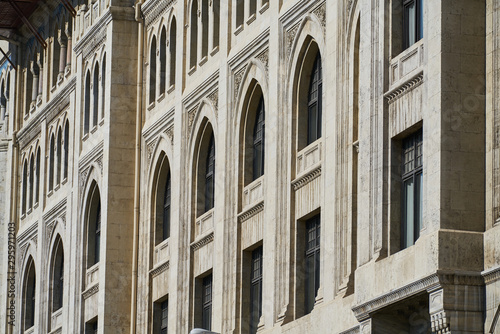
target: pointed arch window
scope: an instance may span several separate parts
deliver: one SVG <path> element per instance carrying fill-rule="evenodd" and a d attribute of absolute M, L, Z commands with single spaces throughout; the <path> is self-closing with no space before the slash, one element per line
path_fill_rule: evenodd
<path fill-rule="evenodd" d="M 307 137 L 307 143 L 308 145 L 315 141 L 321 137 L 322 115 L 322 88 L 321 57 L 318 51 L 311 73 L 311 78 L 309 87 L 308 100 L 308 116 L 307 120 L 308 124 Z"/>
<path fill-rule="evenodd" d="M 163 240 L 166 240 L 170 235 L 170 228 L 171 206 L 171 179 L 170 172 L 168 172 L 164 193 L 163 210 Z"/>
<path fill-rule="evenodd" d="M 208 4 L 208 0 L 202 0 L 201 3 L 202 3 L 201 20 L 202 27 L 200 28 L 202 29 L 201 34 L 202 32 L 201 41 L 201 58 L 207 57 L 208 55 L 209 30 L 209 23 Z"/>
<path fill-rule="evenodd" d="M 191 28 L 190 35 L 190 68 L 192 68 L 196 66 L 197 54 L 197 48 L 198 42 L 197 44 L 198 32 L 198 14 L 197 16 L 198 8 L 198 1 L 194 0 L 192 2 L 192 3 L 190 19 Z"/>
<path fill-rule="evenodd" d="M 58 40 L 58 36 L 60 32 L 60 30 L 57 24 L 56 24 L 54 28 L 53 39 L 52 44 L 53 42 L 52 63 L 52 87 L 55 87 L 57 84 L 57 80 L 58 78 L 60 65 L 61 47 Z"/>
<path fill-rule="evenodd" d="M 96 184 L 94 183 L 90 197 L 89 196 L 90 202 L 87 218 L 88 225 L 87 226 L 87 268 L 89 268 L 96 264 L 100 261 L 100 253 L 101 231 L 101 206 L 100 195 L 99 190 Z"/>
<path fill-rule="evenodd" d="M 63 129 L 59 128 L 57 136 L 57 169 L 56 184 L 59 185 L 61 180 L 61 176 L 62 152 L 62 130 Z"/>
<path fill-rule="evenodd" d="M 175 84 L 176 66 L 176 21 L 175 17 L 173 17 L 171 22 L 169 43 L 170 53 L 170 86 L 172 86 Z"/>
<path fill-rule="evenodd" d="M 99 76 L 100 72 L 99 69 L 99 65 L 97 62 L 94 68 L 93 83 L 93 127 L 96 127 L 98 123 L 99 107 L 99 85 L 100 87 L 99 80 Z"/>
<path fill-rule="evenodd" d="M 29 329 L 34 326 L 35 322 L 36 306 L 36 275 L 34 262 L 31 256 L 27 264 L 25 273 L 25 280 L 23 302 L 23 306 L 22 304 L 24 315 L 23 320 L 24 330 Z"/>
<path fill-rule="evenodd" d="M 207 158 L 206 163 L 205 186 L 205 212 L 209 211 L 214 207 L 215 173 L 215 146 L 213 133 L 209 141 Z"/>
<path fill-rule="evenodd" d="M 158 178 L 156 188 L 156 215 L 155 238 L 155 245 L 159 244 L 170 237 L 171 207 L 171 175 L 169 162 L 167 157 L 163 152 L 162 154 L 163 158 L 159 160 L 157 169 L 158 171 Z"/>
<path fill-rule="evenodd" d="M 24 215 L 26 213 L 27 195 L 28 172 L 28 170 L 27 161 L 26 159 L 23 165 L 23 174 L 22 188 L 22 194 L 21 209 L 21 213 Z"/>
<path fill-rule="evenodd" d="M 105 111 L 106 90 L 106 54 L 104 54 L 102 62 L 102 69 L 101 88 L 102 92 L 101 101 L 101 119 L 104 119 Z"/>
<path fill-rule="evenodd" d="M 166 80 L 167 62 L 166 58 L 167 56 L 167 52 L 166 50 L 167 46 L 166 31 L 165 27 L 163 27 L 161 32 L 160 39 L 160 94 L 164 94 L 166 91 Z"/>
<path fill-rule="evenodd" d="M 64 252 L 61 238 L 58 237 L 55 243 L 53 259 L 51 283 L 52 293 L 52 312 L 59 310 L 63 305 L 63 294 L 64 266 Z"/>
<path fill-rule="evenodd" d="M 48 179 L 49 185 L 49 191 L 52 191 L 54 186 L 54 158 L 55 150 L 54 135 L 52 134 L 50 142 L 49 161 L 49 181 Z"/>
<path fill-rule="evenodd" d="M 37 151 L 36 160 L 36 172 L 35 191 L 35 203 L 37 203 L 39 202 L 40 182 L 40 171 L 41 165 L 40 167 L 41 159 L 40 161 L 41 157 L 40 146 Z"/>
<path fill-rule="evenodd" d="M 253 132 L 253 180 L 255 180 L 264 174 L 264 170 L 265 142 L 265 119 L 264 100 L 261 96 L 257 110 L 255 124 Z"/>
<path fill-rule="evenodd" d="M 34 162 L 34 158 L 33 153 L 30 158 L 29 171 L 29 189 L 28 208 L 31 209 L 32 209 L 33 205 L 34 191 L 34 167 L 35 169 Z"/>
<path fill-rule="evenodd" d="M 64 173 L 63 178 L 67 180 L 68 175 L 69 157 L 69 123 L 67 120 L 64 129 Z"/>
<path fill-rule="evenodd" d="M 157 47 L 156 42 L 156 36 L 153 36 L 151 44 L 150 53 L 150 69 L 149 73 L 150 77 L 149 82 L 149 102 L 150 104 L 154 102 L 156 97 L 156 51 Z"/>
<path fill-rule="evenodd" d="M 87 71 L 85 82 L 85 88 L 84 109 L 84 126 L 83 131 L 84 135 L 88 134 L 89 133 L 90 121 L 90 71 Z"/>

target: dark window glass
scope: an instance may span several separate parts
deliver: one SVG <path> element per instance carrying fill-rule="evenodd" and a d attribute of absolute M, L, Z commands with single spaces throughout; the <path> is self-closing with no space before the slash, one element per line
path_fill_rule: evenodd
<path fill-rule="evenodd" d="M 306 236 L 305 268 L 306 272 L 305 283 L 305 313 L 307 314 L 311 312 L 313 308 L 319 287 L 320 281 L 320 215 L 318 215 L 306 221 Z"/>
<path fill-rule="evenodd" d="M 418 41 L 423 37 L 423 17 L 422 12 L 423 0 L 403 0 L 403 7 L 404 13 L 403 22 L 404 28 L 404 49 L 409 47 Z"/>
<path fill-rule="evenodd" d="M 99 262 L 100 260 L 100 249 L 101 229 L 101 207 L 100 202 L 99 202 L 97 210 L 95 226 L 95 242 L 94 247 L 95 245 L 94 260 L 94 264 Z"/>
<path fill-rule="evenodd" d="M 150 53 L 150 65 L 149 63 L 150 68 L 149 93 L 149 102 L 150 104 L 154 102 L 156 97 L 156 48 L 157 50 L 156 41 L 156 37 L 153 37 L 151 44 Z"/>
<path fill-rule="evenodd" d="M 28 168 L 27 161 L 25 161 L 23 168 L 23 172 L 22 191 L 22 202 L 21 206 L 22 214 L 25 214 L 26 212 L 27 197 L 28 195 L 27 191 L 28 185 Z"/>
<path fill-rule="evenodd" d="M 84 113 L 84 127 L 83 131 L 84 135 L 89 133 L 90 121 L 90 71 L 88 71 L 86 76 L 85 87 Z"/>
<path fill-rule="evenodd" d="M 35 203 L 38 203 L 39 201 L 39 192 L 40 186 L 39 188 L 40 182 L 40 157 L 41 153 L 40 152 L 40 148 L 38 148 L 36 160 L 36 178 L 35 197 Z"/>
<path fill-rule="evenodd" d="M 54 264 L 53 283 L 53 312 L 59 309 L 63 306 L 63 288 L 64 266 L 64 255 L 61 241 L 59 240 L 56 251 Z"/>
<path fill-rule="evenodd" d="M 171 182 L 170 171 L 167 176 L 164 193 L 163 210 L 163 240 L 166 240 L 170 235 L 170 222 L 171 200 Z"/>
<path fill-rule="evenodd" d="M 68 175 L 69 155 L 69 123 L 67 122 L 65 127 L 64 134 L 64 174 L 63 178 L 66 179 Z"/>
<path fill-rule="evenodd" d="M 167 68 L 166 57 L 167 42 L 166 35 L 166 30 L 167 29 L 163 28 L 161 33 L 160 40 L 160 94 L 164 94 L 166 90 L 166 72 Z"/>
<path fill-rule="evenodd" d="M 212 316 L 212 276 L 211 274 L 203 278 L 202 302 L 203 309 L 202 312 L 202 324 L 203 328 L 207 330 L 211 330 Z"/>
<path fill-rule="evenodd" d="M 168 300 L 161 303 L 161 321 L 160 334 L 167 334 L 168 332 Z"/>
<path fill-rule="evenodd" d="M 420 231 L 422 227 L 422 202 L 423 198 L 422 191 L 422 185 L 423 179 L 422 172 L 423 168 L 422 153 L 422 130 L 419 131 L 408 137 L 403 142 L 403 154 L 402 158 L 403 162 L 402 171 L 403 195 L 403 201 L 402 234 L 401 247 L 404 249 L 414 244 L 419 237 Z"/>
<path fill-rule="evenodd" d="M 318 51 L 312 70 L 308 96 L 308 124 L 307 143 L 308 145 L 315 141 L 321 137 L 322 111 L 322 90 L 321 57 Z"/>
<path fill-rule="evenodd" d="M 212 134 L 209 142 L 207 159 L 206 162 L 205 189 L 205 213 L 214 207 L 214 189 L 215 183 L 214 185 L 215 169 L 215 147 L 214 138 Z"/>
<path fill-rule="evenodd" d="M 255 180 L 264 174 L 264 163 L 265 145 L 264 147 L 265 139 L 265 118 L 264 101 L 261 97 L 258 107 L 255 124 L 253 132 L 253 180 Z"/>
<path fill-rule="evenodd" d="M 54 182 L 54 170 L 55 158 L 54 160 L 55 149 L 54 136 L 51 137 L 50 148 L 50 154 L 49 158 L 50 160 L 49 165 L 50 163 L 49 170 L 49 191 L 53 190 Z"/>
<path fill-rule="evenodd" d="M 24 307 L 25 312 L 24 325 L 25 329 L 28 329 L 34 326 L 35 316 L 36 312 L 35 308 L 36 304 L 35 294 L 36 288 L 36 277 L 34 263 L 31 259 L 27 267 L 28 270 L 26 278 L 27 279 L 26 284 Z"/>
<path fill-rule="evenodd" d="M 262 246 L 255 249 L 252 253 L 251 278 L 251 291 L 250 298 L 251 296 L 250 325 L 250 333 L 255 334 L 257 331 L 260 318 L 262 314 L 262 288 L 263 250 Z"/>
<path fill-rule="evenodd" d="M 30 208 L 30 210 L 33 206 L 33 202 L 34 186 L 34 167 L 35 169 L 34 163 L 34 159 L 33 154 L 30 159 L 29 176 L 29 197 L 28 208 Z"/>

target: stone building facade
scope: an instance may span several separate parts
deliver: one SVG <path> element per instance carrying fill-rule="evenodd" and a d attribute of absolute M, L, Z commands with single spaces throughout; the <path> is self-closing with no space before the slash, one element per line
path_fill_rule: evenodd
<path fill-rule="evenodd" d="M 224 333 L 500 333 L 500 155 L 500 6 L 493 0 L 150 0 L 40 1 L 28 18 L 33 30 L 24 23 L 7 36 L 8 44 L 0 44 L 9 59 L 0 59 L 0 333 L 187 333 L 196 326 Z"/>

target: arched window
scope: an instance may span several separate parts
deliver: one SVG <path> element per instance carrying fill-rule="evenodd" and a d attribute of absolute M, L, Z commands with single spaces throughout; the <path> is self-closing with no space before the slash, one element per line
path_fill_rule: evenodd
<path fill-rule="evenodd" d="M 90 121 L 90 71 L 87 71 L 85 82 L 85 89 L 84 110 L 84 127 L 83 131 L 84 135 L 88 134 L 89 133 Z"/>
<path fill-rule="evenodd" d="M 192 68 L 196 66 L 197 54 L 197 48 L 198 26 L 198 17 L 197 13 L 198 11 L 198 5 L 197 0 L 192 0 L 192 3 L 190 19 L 191 28 L 190 35 L 190 68 Z"/>
<path fill-rule="evenodd" d="M 24 214 L 26 213 L 27 195 L 28 172 L 28 164 L 26 159 L 23 165 L 22 188 L 22 194 L 21 209 L 21 213 Z"/>
<path fill-rule="evenodd" d="M 209 30 L 209 25 L 208 4 L 208 0 L 202 0 L 202 5 L 201 20 L 202 28 L 201 26 L 202 31 L 201 48 L 201 58 L 207 57 L 208 56 L 208 52 Z"/>
<path fill-rule="evenodd" d="M 102 62 L 102 72 L 101 85 L 102 89 L 101 104 L 101 118 L 104 119 L 105 111 L 106 90 L 106 54 L 104 54 Z"/>
<path fill-rule="evenodd" d="M 69 122 L 67 119 L 64 129 L 64 173 L 63 177 L 65 180 L 68 176 L 69 156 Z"/>
<path fill-rule="evenodd" d="M 93 127 L 96 127 L 98 123 L 99 107 L 99 85 L 100 87 L 99 80 L 99 65 L 100 64 L 96 63 L 94 68 L 93 83 Z"/>
<path fill-rule="evenodd" d="M 98 263 L 100 259 L 100 250 L 101 228 L 101 212 L 100 193 L 98 188 L 95 182 L 91 188 L 91 194 L 89 198 L 89 207 L 87 217 L 87 269 Z"/>
<path fill-rule="evenodd" d="M 63 290 L 64 268 L 64 253 L 62 241 L 59 235 L 55 243 L 53 256 L 51 280 L 52 300 L 52 312 L 59 310 L 63 305 Z"/>
<path fill-rule="evenodd" d="M 157 50 L 156 42 L 156 38 L 155 35 L 152 39 L 150 51 L 150 74 L 149 95 L 149 102 L 150 104 L 154 102 L 156 97 L 156 48 Z"/>
<path fill-rule="evenodd" d="M 213 49 L 214 49 L 219 46 L 219 42 L 220 38 L 219 36 L 220 32 L 220 0 L 213 0 L 213 5 L 212 3 L 213 11 Z"/>
<path fill-rule="evenodd" d="M 307 139 L 307 144 L 310 144 L 321 137 L 322 115 L 322 85 L 321 62 L 321 58 L 318 51 L 311 73 L 311 77 L 308 96 L 308 117 L 307 122 L 308 126 Z"/>
<path fill-rule="evenodd" d="M 56 184 L 60 184 L 61 178 L 62 150 L 62 128 L 60 128 L 58 129 L 57 140 L 57 171 Z"/>
<path fill-rule="evenodd" d="M 41 157 L 40 146 L 37 151 L 36 160 L 36 172 L 35 191 L 35 203 L 37 203 L 39 202 L 40 182 L 40 171 L 41 165 L 40 167 L 41 159 L 40 161 Z"/>
<path fill-rule="evenodd" d="M 166 58 L 167 54 L 166 50 L 167 46 L 166 31 L 165 27 L 163 27 L 161 32 L 160 39 L 160 94 L 164 94 L 166 91 L 166 79 L 167 63 Z"/>
<path fill-rule="evenodd" d="M 34 326 L 35 322 L 36 306 L 36 275 L 34 262 L 32 258 L 30 257 L 27 263 L 25 271 L 24 285 L 23 290 L 23 310 L 22 310 L 24 314 L 23 319 L 24 330 L 29 329 Z"/>
<path fill-rule="evenodd" d="M 170 79 L 169 77 L 170 82 L 169 83 L 171 87 L 175 84 L 176 66 L 176 33 L 177 35 L 176 28 L 176 21 L 175 17 L 173 17 L 171 22 L 170 29 L 169 45 L 170 57 Z"/>
<path fill-rule="evenodd" d="M 48 184 L 49 191 L 53 191 L 54 181 L 54 158 L 55 150 L 54 135 L 52 134 L 50 141 L 49 163 L 49 186 Z"/>
<path fill-rule="evenodd" d="M 206 165 L 205 182 L 205 213 L 214 207 L 214 201 L 215 179 L 215 148 L 214 137 L 212 133 L 209 143 L 207 153 Z"/>
<path fill-rule="evenodd" d="M 30 158 L 29 171 L 29 190 L 28 207 L 30 210 L 33 206 L 34 184 L 34 167 L 35 169 L 34 162 L 34 155 L 32 154 Z"/>
<path fill-rule="evenodd" d="M 264 174 L 264 162 L 265 148 L 264 144 L 265 134 L 265 118 L 264 101 L 262 96 L 259 102 L 257 109 L 256 118 L 253 133 L 253 180 L 255 180 Z"/>
<path fill-rule="evenodd" d="M 155 244 L 158 244 L 170 237 L 171 206 L 171 177 L 169 161 L 165 154 L 158 164 L 158 179 L 156 187 L 156 217 L 155 240 Z"/>

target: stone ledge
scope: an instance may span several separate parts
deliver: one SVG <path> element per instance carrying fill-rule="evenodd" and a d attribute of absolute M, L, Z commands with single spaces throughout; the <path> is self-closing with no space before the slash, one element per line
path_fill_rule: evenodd
<path fill-rule="evenodd" d="M 99 290 L 99 283 L 96 283 L 96 284 L 90 287 L 83 292 L 82 291 L 82 295 L 85 300 L 87 299 L 98 292 Z"/>
<path fill-rule="evenodd" d="M 292 181 L 292 185 L 294 190 L 296 191 L 312 181 L 317 178 L 321 175 L 321 170 L 322 168 L 320 164 L 319 166 L 315 167 L 309 171 Z"/>
<path fill-rule="evenodd" d="M 423 83 L 423 70 L 418 73 L 401 84 L 395 87 L 384 94 L 384 96 L 389 104 L 393 102 L 398 98 L 409 92 Z"/>
<path fill-rule="evenodd" d="M 481 274 L 483 277 L 486 285 L 497 281 L 500 279 L 500 267 L 497 267 L 495 268 L 483 271 Z"/>
<path fill-rule="evenodd" d="M 264 209 L 264 201 L 260 201 L 260 202 L 254 205 L 248 209 L 239 214 L 238 217 L 239 222 L 241 223 L 249 219 L 254 216 L 260 212 L 262 212 Z"/>
<path fill-rule="evenodd" d="M 214 240 L 214 233 L 212 230 L 212 232 L 191 243 L 191 245 L 190 245 L 193 251 L 195 251 L 208 244 Z"/>
<path fill-rule="evenodd" d="M 169 269 L 169 260 L 167 260 L 167 261 L 159 265 L 154 268 L 149 272 L 152 278 L 156 277 L 160 274 L 164 272 Z"/>

